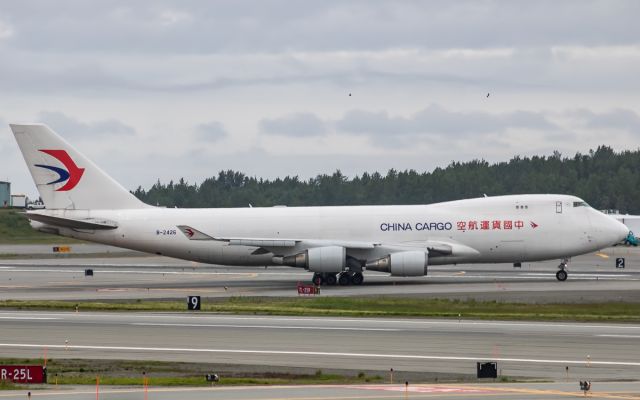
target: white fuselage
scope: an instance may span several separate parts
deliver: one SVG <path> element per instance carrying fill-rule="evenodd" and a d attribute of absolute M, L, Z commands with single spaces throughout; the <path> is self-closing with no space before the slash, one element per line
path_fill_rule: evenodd
<path fill-rule="evenodd" d="M 578 197 L 563 195 L 513 195 L 462 200 L 428 205 L 394 206 L 294 207 L 214 209 L 176 209 L 160 208 L 109 210 L 63 210 L 41 211 L 50 215 L 74 219 L 98 218 L 117 222 L 118 229 L 87 231 L 58 228 L 61 235 L 189 260 L 226 265 L 272 265 L 273 253 L 253 255 L 257 248 L 250 246 L 231 246 L 228 242 L 213 240 L 189 240 L 176 226 L 187 225 L 216 238 L 257 238 L 307 240 L 305 246 L 314 241 L 335 241 L 339 243 L 352 241 L 377 243 L 375 249 L 347 249 L 347 255 L 363 260 L 371 260 L 389 253 L 389 249 L 408 247 L 419 248 L 430 241 L 455 244 L 452 255 L 429 256 L 429 264 L 508 262 L 534 261 L 569 257 L 604 248 L 620 241 L 627 233 L 623 225 L 588 206 Z M 294 254 L 302 249 L 289 248 L 286 253 Z"/>

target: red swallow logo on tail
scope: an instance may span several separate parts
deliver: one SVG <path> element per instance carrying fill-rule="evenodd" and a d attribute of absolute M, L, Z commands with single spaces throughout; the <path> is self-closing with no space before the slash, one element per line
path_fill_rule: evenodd
<path fill-rule="evenodd" d="M 55 191 L 68 191 L 74 188 L 79 183 L 86 168 L 79 168 L 65 150 L 50 150 L 40 149 L 39 151 L 49 155 L 61 162 L 66 169 L 49 165 L 35 164 L 35 166 L 53 171 L 59 175 L 59 178 L 46 184 L 50 185 L 67 181 L 64 185 Z"/>

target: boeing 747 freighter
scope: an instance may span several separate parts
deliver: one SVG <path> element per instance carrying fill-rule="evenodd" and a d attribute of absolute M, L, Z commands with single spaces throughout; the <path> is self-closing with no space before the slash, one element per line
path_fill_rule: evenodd
<path fill-rule="evenodd" d="M 44 124 L 16 124 L 11 127 L 46 209 L 26 212 L 33 227 L 44 232 L 151 253 L 200 262 L 234 266 L 261 265 L 284 265 L 311 271 L 316 284 L 362 285 L 364 271 L 381 271 L 396 276 L 425 276 L 429 265 L 476 263 L 516 263 L 556 259 L 561 260 L 556 276 L 561 282 L 567 279 L 566 265 L 569 257 L 591 252 L 619 243 L 628 235 L 629 229 L 619 222 L 592 208 L 583 200 L 572 195 L 534 194 L 486 197 L 424 205 L 367 206 L 182 209 L 155 207 L 143 203 Z"/>

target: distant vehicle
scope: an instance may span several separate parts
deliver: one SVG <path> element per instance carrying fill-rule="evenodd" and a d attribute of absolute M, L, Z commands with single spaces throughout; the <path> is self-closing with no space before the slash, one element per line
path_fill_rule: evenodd
<path fill-rule="evenodd" d="M 45 209 L 45 206 L 43 202 L 39 201 L 35 201 L 27 204 L 27 209 L 30 210 L 41 209 Z"/>
<path fill-rule="evenodd" d="M 10 125 L 47 209 L 27 212 L 34 227 L 45 232 L 152 253 L 201 262 L 228 265 L 283 265 L 305 269 L 314 273 L 312 279 L 315 284 L 362 284 L 364 270 L 381 271 L 396 276 L 425 276 L 429 265 L 468 263 L 514 263 L 562 258 L 556 277 L 561 281 L 567 280 L 567 257 L 591 252 L 618 243 L 627 236 L 629 229 L 621 223 L 588 206 L 582 199 L 568 195 L 538 194 L 486 197 L 426 205 L 394 206 L 294 207 L 253 207 L 229 209 L 185 209 L 153 207 L 143 203 L 45 125 Z"/>

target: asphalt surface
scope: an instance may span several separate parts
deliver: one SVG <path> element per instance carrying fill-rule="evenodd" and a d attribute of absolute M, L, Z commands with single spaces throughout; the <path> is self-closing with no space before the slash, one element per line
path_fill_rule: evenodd
<path fill-rule="evenodd" d="M 74 258 L 64 256 L 55 258 L 0 259 L 0 299 L 44 300 L 55 299 L 59 300 L 177 298 L 193 295 L 208 297 L 251 296 L 297 296 L 296 283 L 310 281 L 311 273 L 300 269 L 285 267 L 230 267 L 202 264 L 163 257 L 118 256 L 102 258 Z M 636 248 L 621 247 L 608 249 L 598 254 L 589 254 L 572 259 L 569 268 L 569 280 L 559 283 L 555 278 L 558 261 L 524 263 L 520 269 L 507 264 L 431 266 L 426 277 L 412 278 L 400 278 L 374 272 L 365 272 L 365 285 L 344 287 L 336 286 L 323 288 L 323 295 L 340 296 L 371 295 L 392 295 L 528 302 L 593 302 L 606 300 L 640 302 L 640 250 Z M 94 246 L 89 250 L 72 249 L 86 255 L 91 250 L 101 254 L 112 250 Z M 626 266 L 623 270 L 614 266 L 617 257 L 625 257 Z M 0 253 L 14 251 L 14 246 L 0 246 Z M 94 277 L 84 277 L 85 268 L 94 269 Z M 33 248 L 33 252 L 46 251 L 49 246 Z M 22 245 L 19 251 L 26 252 Z"/>
<path fill-rule="evenodd" d="M 474 375 L 477 361 L 498 361 L 500 373 L 507 376 L 563 379 L 567 366 L 572 374 L 591 379 L 638 379 L 640 375 L 640 325 L 566 323 L 429 320 L 414 319 L 308 318 L 264 316 L 234 316 L 214 314 L 109 312 L 100 313 L 1 311 L 0 316 L 0 353 L 5 357 L 41 357 L 46 347 L 49 358 L 127 359 L 309 367 L 379 370 L 416 371 Z"/>
<path fill-rule="evenodd" d="M 0 315 L 0 354 L 4 357 L 41 357 L 46 347 L 48 358 L 124 359 L 205 362 L 214 365 L 333 369 L 379 371 L 382 376 L 391 368 L 416 376 L 475 376 L 476 361 L 497 361 L 502 376 L 547 379 L 566 383 L 478 385 L 411 385 L 406 393 L 403 385 L 212 388 L 152 388 L 148 398 L 167 399 L 198 399 L 219 398 L 256 399 L 297 398 L 367 399 L 444 397 L 465 398 L 477 397 L 515 399 L 578 396 L 577 380 L 595 380 L 593 398 L 640 398 L 640 349 L 640 325 L 561 323 L 540 323 L 396 319 L 298 318 L 217 315 L 213 314 L 85 313 L 2 311 Z M 71 299 L 128 300 L 152 298 L 183 298 L 188 295 L 208 297 L 249 296 L 297 296 L 296 283 L 309 280 L 311 273 L 293 268 L 260 268 L 212 266 L 162 257 L 144 256 L 97 247 L 73 249 L 74 256 L 51 257 L 49 246 L 17 249 L 0 246 L 0 254 L 23 254 L 0 260 L 0 299 Z M 640 250 L 623 247 L 573 258 L 569 268 L 569 280 L 560 283 L 554 278 L 558 262 L 524 263 L 520 269 L 507 265 L 463 265 L 430 267 L 427 278 L 396 278 L 376 273 L 366 273 L 363 287 L 323 287 L 322 296 L 389 295 L 529 302 L 599 302 L 605 300 L 640 301 Z M 34 398 L 95 399 L 95 388 L 79 387 L 34 392 Z M 140 388 L 104 388 L 100 398 L 113 399 L 142 398 Z M 25 398 L 25 392 L 0 392 L 0 398 Z M 617 256 L 626 258 L 625 269 L 614 268 Z M 94 269 L 94 277 L 83 276 L 86 268 Z M 613 380 L 631 380 L 635 382 L 602 382 Z"/>
<path fill-rule="evenodd" d="M 386 385 L 330 386 L 282 386 L 183 388 L 149 388 L 146 397 L 142 388 L 118 387 L 102 387 L 98 389 L 101 399 L 118 399 L 191 400 L 220 399 L 245 400 L 286 399 L 309 400 L 323 399 L 342 400 L 365 399 L 373 400 L 392 399 L 423 399 L 428 398 L 479 399 L 496 398 L 508 400 L 515 399 L 543 399 L 578 398 L 583 396 L 577 381 L 564 383 L 488 384 L 460 385 L 423 385 L 410 383 L 406 388 L 404 384 Z M 636 382 L 630 383 L 606 383 L 594 382 L 589 397 L 593 399 L 640 399 L 640 384 Z M 33 390 L 33 399 L 54 399 L 89 400 L 96 399 L 96 387 L 75 387 L 53 390 Z M 0 392 L 0 399 L 26 399 L 26 390 Z"/>

